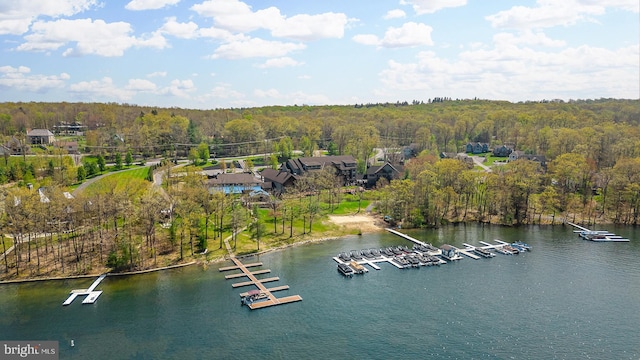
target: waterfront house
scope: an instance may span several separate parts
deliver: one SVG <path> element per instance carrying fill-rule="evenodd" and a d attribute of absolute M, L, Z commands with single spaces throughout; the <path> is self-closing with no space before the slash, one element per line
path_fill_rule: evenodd
<path fill-rule="evenodd" d="M 298 176 L 286 171 L 277 170 L 269 168 L 266 168 L 260 172 L 260 174 L 264 183 L 263 187 L 272 191 L 279 194 L 285 192 L 285 188 L 293 185 L 297 177 Z"/>
<path fill-rule="evenodd" d="M 374 187 L 378 181 L 382 178 L 386 179 L 390 182 L 391 180 L 396 179 L 401 175 L 399 170 L 388 162 L 383 165 L 379 166 L 370 166 L 362 177 L 363 181 L 363 185 L 368 188 Z"/>

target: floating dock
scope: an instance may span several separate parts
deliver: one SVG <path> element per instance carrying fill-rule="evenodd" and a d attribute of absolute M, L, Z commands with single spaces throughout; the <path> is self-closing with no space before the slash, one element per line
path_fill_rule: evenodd
<path fill-rule="evenodd" d="M 591 230 L 589 229 L 570 222 L 565 223 L 572 226 L 580 230 L 574 230 L 575 233 L 578 233 L 579 236 L 584 239 L 596 242 L 629 242 L 630 240 L 617 235 L 606 230 Z"/>
<path fill-rule="evenodd" d="M 95 280 L 91 286 L 87 289 L 76 289 L 71 291 L 69 297 L 63 302 L 63 306 L 69 305 L 79 296 L 87 296 L 82 303 L 85 304 L 92 304 L 96 302 L 98 298 L 102 293 L 102 291 L 96 291 L 95 289 L 100 283 L 108 274 L 103 274 Z"/>
<path fill-rule="evenodd" d="M 252 310 L 299 301 L 303 300 L 301 296 L 295 295 L 278 298 L 273 295 L 273 292 L 289 289 L 288 285 L 281 286 L 270 288 L 265 287 L 262 283 L 278 281 L 279 277 L 274 277 L 262 279 L 258 279 L 255 275 L 264 274 L 270 272 L 268 269 L 251 272 L 248 268 L 262 265 L 262 263 L 244 264 L 236 258 L 232 256 L 231 260 L 236 264 L 233 266 L 219 268 L 219 271 L 240 270 L 241 273 L 224 276 L 226 279 L 230 279 L 243 277 L 247 277 L 249 281 L 231 284 L 233 288 L 253 285 L 257 287 L 260 293 L 267 300 L 251 301 L 245 304 Z M 243 299 L 251 295 L 252 291 L 239 294 Z"/>

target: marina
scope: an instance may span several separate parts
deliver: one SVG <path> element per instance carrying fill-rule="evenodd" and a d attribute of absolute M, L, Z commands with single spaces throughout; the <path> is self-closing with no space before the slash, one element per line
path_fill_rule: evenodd
<path fill-rule="evenodd" d="M 385 229 L 389 232 L 410 241 L 414 244 L 411 250 L 402 245 L 376 249 L 352 250 L 348 252 L 343 252 L 332 258 L 338 264 L 338 272 L 347 277 L 351 277 L 355 274 L 363 274 L 369 271 L 364 265 L 376 270 L 381 270 L 377 264 L 386 262 L 400 269 L 413 268 L 446 264 L 449 261 L 457 261 L 463 259 L 462 255 L 475 260 L 483 258 L 491 258 L 496 256 L 495 252 L 506 255 L 513 255 L 532 250 L 530 246 L 520 241 L 511 244 L 501 240 L 495 239 L 496 244 L 480 241 L 483 246 L 475 246 L 462 242 L 463 248 L 445 244 L 437 248 L 431 244 L 423 242 L 408 235 L 392 229 Z"/>
<path fill-rule="evenodd" d="M 88 296 L 81 302 L 84 304 L 92 304 L 96 302 L 98 298 L 103 292 L 94 290 L 107 275 L 103 274 L 95 280 L 89 288 L 85 289 L 76 289 L 71 291 L 69 297 L 63 302 L 62 306 L 67 306 L 71 304 L 78 296 Z"/>
<path fill-rule="evenodd" d="M 240 269 L 241 273 L 226 275 L 224 279 L 232 279 L 246 277 L 250 280 L 248 281 L 231 284 L 233 288 L 248 286 L 256 286 L 256 289 L 240 294 L 242 304 L 248 306 L 251 310 L 295 302 L 303 300 L 301 296 L 295 295 L 278 298 L 273 295 L 273 292 L 290 289 L 288 285 L 280 286 L 272 288 L 268 288 L 263 285 L 264 283 L 278 281 L 280 277 L 273 277 L 261 279 L 256 278 L 256 275 L 270 273 L 269 269 L 259 270 L 252 272 L 247 268 L 253 267 L 262 266 L 262 263 L 243 264 L 241 261 L 234 257 L 230 259 L 236 265 L 218 268 L 220 272 Z"/>
<path fill-rule="evenodd" d="M 573 226 L 579 230 L 574 230 L 574 233 L 577 233 L 581 239 L 597 242 L 629 242 L 630 240 L 621 236 L 617 235 L 606 230 L 591 230 L 587 228 L 578 225 L 570 222 L 566 222 L 567 224 Z"/>

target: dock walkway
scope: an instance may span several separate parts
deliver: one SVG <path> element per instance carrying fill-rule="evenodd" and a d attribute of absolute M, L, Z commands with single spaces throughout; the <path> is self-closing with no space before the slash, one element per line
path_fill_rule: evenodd
<path fill-rule="evenodd" d="M 289 288 L 288 285 L 272 288 L 267 288 L 262 284 L 266 282 L 279 281 L 278 277 L 259 279 L 254 275 L 271 271 L 261 270 L 254 272 L 249 271 L 247 268 L 262 265 L 262 263 L 244 264 L 235 257 L 231 257 L 231 261 L 234 261 L 235 266 L 224 267 L 219 269 L 219 271 L 225 271 L 238 269 L 242 272 L 241 274 L 227 275 L 226 278 L 228 279 L 246 276 L 250 281 L 231 284 L 234 288 L 238 287 L 254 285 L 261 291 L 259 292 L 266 294 L 267 299 L 263 301 L 253 302 L 246 305 L 252 310 L 299 301 L 303 300 L 301 296 L 295 295 L 278 298 L 273 295 L 273 291 L 285 290 Z M 246 297 L 249 293 L 244 293 Z"/>
<path fill-rule="evenodd" d="M 591 230 L 587 228 L 578 225 L 570 222 L 565 223 L 578 229 L 574 231 L 583 239 L 592 241 L 597 242 L 629 242 L 630 240 L 617 235 L 606 230 Z"/>
<path fill-rule="evenodd" d="M 69 297 L 63 302 L 63 306 L 69 305 L 79 296 L 87 296 L 82 303 L 85 304 L 92 304 L 96 302 L 98 297 L 102 294 L 102 291 L 96 291 L 95 289 L 108 274 L 103 274 L 95 280 L 89 288 L 85 289 L 77 289 L 71 290 Z"/>

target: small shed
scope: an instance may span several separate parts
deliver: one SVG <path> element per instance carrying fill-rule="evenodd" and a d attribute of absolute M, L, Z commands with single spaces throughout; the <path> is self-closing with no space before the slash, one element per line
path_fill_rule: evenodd
<path fill-rule="evenodd" d="M 451 245 L 445 244 L 440 247 L 440 248 L 442 256 L 450 260 L 451 260 L 457 257 L 457 249 Z"/>

